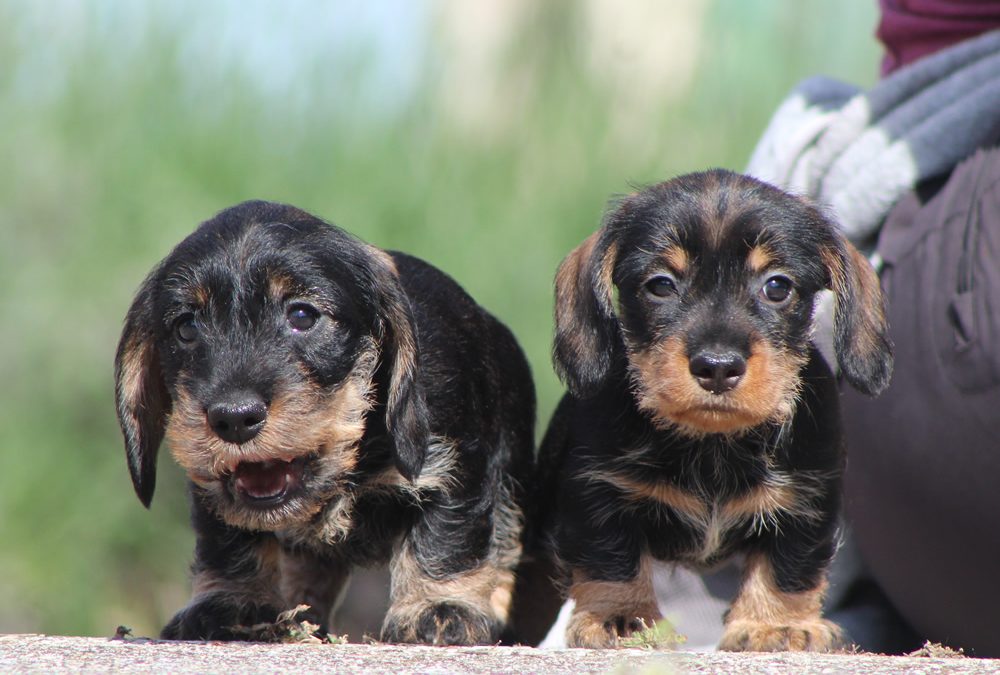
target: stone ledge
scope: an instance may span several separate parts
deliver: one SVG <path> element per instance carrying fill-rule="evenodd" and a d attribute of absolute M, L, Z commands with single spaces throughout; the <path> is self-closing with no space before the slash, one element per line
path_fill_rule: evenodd
<path fill-rule="evenodd" d="M 962 658 L 891 657 L 865 654 L 793 654 L 658 652 L 635 649 L 610 650 L 538 649 L 523 647 L 440 647 L 378 645 L 289 644 L 170 642 L 141 639 L 117 639 L 31 635 L 0 635 L 0 672 L 65 672 L 69 671 L 158 672 L 252 672 L 287 673 L 318 672 L 357 673 L 642 673 L 650 675 L 692 673 L 724 673 L 731 675 L 758 673 L 853 673 L 874 675 L 904 673 L 1000 673 L 1000 660 Z"/>

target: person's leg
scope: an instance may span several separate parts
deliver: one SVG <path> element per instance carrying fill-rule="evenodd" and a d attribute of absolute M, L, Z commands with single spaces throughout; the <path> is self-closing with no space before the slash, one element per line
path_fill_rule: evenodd
<path fill-rule="evenodd" d="M 913 194 L 897 207 L 886 224 L 878 249 L 887 262 L 882 278 L 889 302 L 888 316 L 895 347 L 895 368 L 891 386 L 879 399 L 871 400 L 845 389 L 843 398 L 849 457 L 846 478 L 846 507 L 862 554 L 875 579 L 901 613 L 923 636 L 985 656 L 1000 656 L 1000 634 L 994 629 L 1000 594 L 996 573 L 1000 552 L 1000 318 L 1000 150 L 983 151 L 955 169 L 945 186 L 924 205 Z"/>

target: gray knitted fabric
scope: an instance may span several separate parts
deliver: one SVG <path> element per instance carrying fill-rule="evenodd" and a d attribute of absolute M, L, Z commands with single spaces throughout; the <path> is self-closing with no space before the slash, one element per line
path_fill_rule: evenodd
<path fill-rule="evenodd" d="M 823 77 L 809 78 L 796 87 L 775 112 L 746 169 L 749 174 L 814 200 L 830 209 L 849 238 L 857 244 L 867 245 L 896 201 L 922 179 L 945 173 L 977 149 L 1000 136 L 1000 29 L 923 58 L 897 71 L 867 91 Z"/>

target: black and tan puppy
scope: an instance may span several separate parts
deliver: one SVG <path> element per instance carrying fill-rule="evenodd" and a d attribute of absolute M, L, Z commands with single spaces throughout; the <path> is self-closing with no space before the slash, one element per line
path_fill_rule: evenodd
<path fill-rule="evenodd" d="M 310 619 L 325 626 L 352 567 L 391 560 L 391 605 L 382 629 L 383 641 L 443 644 L 494 643 L 508 618 L 514 569 L 521 551 L 521 513 L 533 457 L 534 393 L 527 363 L 509 331 L 475 303 L 448 277 L 415 257 L 379 250 L 294 207 L 249 201 L 224 211 L 200 226 L 152 271 L 129 309 L 116 358 L 117 405 L 135 491 L 147 507 L 153 495 L 157 449 L 164 436 L 190 480 L 196 536 L 192 601 L 163 628 L 162 637 L 176 639 L 238 639 L 236 627 L 274 620 L 278 612 L 305 602 L 313 608 Z"/>
<path fill-rule="evenodd" d="M 576 604 L 566 636 L 571 646 L 601 647 L 660 617 L 651 584 L 651 559 L 708 567 L 737 554 L 745 560 L 745 580 L 728 614 L 720 648 L 736 650 L 826 650 L 838 644 L 840 629 L 820 616 L 827 566 L 833 552 L 843 458 L 837 383 L 811 340 L 817 294 L 827 288 L 835 297 L 835 348 L 842 375 L 859 390 L 874 395 L 887 386 L 892 364 L 878 279 L 866 260 L 839 234 L 834 224 L 811 204 L 749 177 L 719 170 L 680 177 L 626 197 L 609 213 L 601 229 L 565 258 L 556 278 L 556 367 L 569 388 L 551 423 L 540 458 L 554 483 L 549 525 Z"/>

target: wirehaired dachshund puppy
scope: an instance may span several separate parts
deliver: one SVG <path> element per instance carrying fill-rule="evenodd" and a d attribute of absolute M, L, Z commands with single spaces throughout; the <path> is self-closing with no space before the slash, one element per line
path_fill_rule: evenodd
<path fill-rule="evenodd" d="M 892 361 L 878 279 L 868 262 L 839 233 L 834 223 L 810 203 L 747 176 L 719 170 L 678 177 L 624 198 L 607 216 L 602 228 L 566 257 L 556 276 L 555 365 L 568 387 L 546 434 L 539 459 L 553 484 L 549 527 L 575 606 L 566 633 L 570 646 L 604 647 L 660 617 L 651 582 L 651 559 L 708 567 L 736 555 L 746 562 L 741 590 L 727 613 L 720 648 L 730 650 L 828 650 L 841 642 L 839 627 L 820 616 L 827 567 L 833 553 L 844 455 L 840 430 L 837 382 L 812 341 L 817 294 L 828 289 L 835 298 L 835 350 L 842 375 L 861 392 L 874 396 L 888 385 Z"/>
<path fill-rule="evenodd" d="M 521 515 L 533 461 L 534 391 L 527 362 L 510 332 L 440 271 L 406 254 L 382 251 L 292 206 L 256 201 L 223 210 L 180 243 L 147 277 L 127 314 L 115 362 L 117 407 L 133 484 L 140 501 L 148 506 L 154 493 L 157 451 L 163 437 L 190 480 L 192 520 L 196 533 L 192 599 L 161 631 L 167 639 L 241 639 L 237 627 L 275 620 L 277 613 L 303 603 L 311 607 L 308 619 L 325 627 L 353 566 L 391 562 L 391 604 L 381 631 L 382 641 L 441 644 L 496 643 L 508 618 L 515 568 L 521 552 Z"/>

